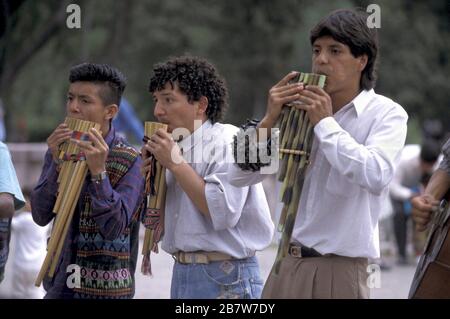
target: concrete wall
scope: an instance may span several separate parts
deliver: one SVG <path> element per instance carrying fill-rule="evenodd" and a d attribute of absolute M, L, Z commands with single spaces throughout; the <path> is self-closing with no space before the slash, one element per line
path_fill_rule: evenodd
<path fill-rule="evenodd" d="M 27 189 L 31 190 L 37 183 L 43 166 L 45 153 L 47 149 L 47 143 L 9 143 L 7 145 L 10 152 L 15 169 L 22 189 Z"/>

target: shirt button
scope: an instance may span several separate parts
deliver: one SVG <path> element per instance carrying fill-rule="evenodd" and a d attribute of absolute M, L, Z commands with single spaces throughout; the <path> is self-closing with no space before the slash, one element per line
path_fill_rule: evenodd
<path fill-rule="evenodd" d="M 178 218 L 178 213 L 176 213 L 174 217 L 177 218 Z"/>

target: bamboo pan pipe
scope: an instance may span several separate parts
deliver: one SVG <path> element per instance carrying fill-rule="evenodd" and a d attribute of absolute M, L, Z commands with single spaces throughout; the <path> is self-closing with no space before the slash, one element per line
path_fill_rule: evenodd
<path fill-rule="evenodd" d="M 275 273 L 279 273 L 281 260 L 286 256 L 291 238 L 302 190 L 306 169 L 308 165 L 312 144 L 313 127 L 308 118 L 307 113 L 294 107 L 300 101 L 296 101 L 284 106 L 279 119 L 280 135 L 280 166 L 278 179 L 282 184 L 280 191 L 280 196 L 283 206 L 278 227 L 278 231 L 282 232 L 281 238 L 274 267 Z M 326 76 L 312 73 L 300 73 L 293 82 L 300 82 L 308 85 L 316 85 L 322 88 L 325 86 Z"/>
<path fill-rule="evenodd" d="M 48 244 L 47 253 L 44 261 L 35 283 L 36 286 L 40 286 L 46 274 L 51 278 L 53 278 L 72 219 L 88 169 L 86 162 L 81 154 L 77 145 L 71 141 L 67 141 L 60 145 L 60 151 L 59 158 L 62 162 L 58 178 L 58 192 L 53 211 L 56 215 L 50 240 Z M 100 129 L 100 125 L 96 123 L 67 117 L 64 121 L 73 132 L 72 137 L 78 139 L 82 139 L 86 140 L 86 135 L 82 135 L 87 132 L 92 128 Z"/>
<path fill-rule="evenodd" d="M 165 175 L 165 168 L 163 167 L 154 159 L 155 161 L 152 165 L 152 169 L 156 170 L 147 174 L 145 181 L 145 191 L 147 195 L 147 209 L 162 210 L 165 203 L 166 188 Z M 152 249 L 155 243 L 153 241 L 155 229 L 146 228 L 142 251 L 142 255 L 148 255 Z M 162 123 L 146 121 L 145 124 L 145 136 L 149 138 L 160 128 L 167 131 L 167 125 Z M 152 174 L 154 178 L 150 178 Z"/>

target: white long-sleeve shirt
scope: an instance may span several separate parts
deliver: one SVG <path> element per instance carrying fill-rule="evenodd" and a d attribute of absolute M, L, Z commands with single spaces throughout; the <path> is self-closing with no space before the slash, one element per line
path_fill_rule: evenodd
<path fill-rule="evenodd" d="M 167 188 L 165 210 L 165 231 L 162 243 L 162 249 L 169 253 L 180 251 L 190 252 L 195 251 L 216 251 L 226 253 L 236 258 L 244 258 L 254 255 L 255 251 L 264 249 L 270 244 L 274 232 L 274 228 L 265 194 L 261 183 L 246 187 L 235 187 L 230 184 L 227 177 L 228 166 L 233 164 L 231 152 L 231 144 L 234 136 L 239 129 L 235 126 L 216 123 L 212 126 L 211 121 L 207 121 L 191 135 L 182 140 L 179 145 L 183 150 L 183 155 L 190 165 L 206 182 L 205 194 L 211 219 L 204 216 L 198 209 L 179 185 L 170 171 L 166 171 L 166 178 Z"/>
<path fill-rule="evenodd" d="M 390 99 L 371 91 L 363 91 L 350 102 L 331 117 L 323 118 L 314 128 L 314 139 L 311 157 L 311 163 L 307 169 L 293 233 L 292 240 L 313 248 L 323 254 L 331 253 L 351 257 L 379 257 L 378 219 L 388 192 L 388 185 L 393 177 L 395 165 L 406 138 L 408 116 L 401 106 Z M 244 172 L 234 165 L 230 169 L 229 179 L 233 185 L 248 185 L 262 180 L 265 176 L 257 172 Z"/>

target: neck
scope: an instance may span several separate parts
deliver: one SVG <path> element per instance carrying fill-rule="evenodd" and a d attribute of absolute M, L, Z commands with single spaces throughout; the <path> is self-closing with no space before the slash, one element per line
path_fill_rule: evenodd
<path fill-rule="evenodd" d="M 101 128 L 102 137 L 105 138 L 106 138 L 106 137 L 109 132 L 111 128 L 111 126 L 109 122 L 107 123 L 105 123 Z"/>
<path fill-rule="evenodd" d="M 207 118 L 205 117 L 200 117 L 202 118 L 197 118 L 195 119 L 193 124 L 192 125 L 189 129 L 190 133 L 192 134 L 206 122 Z M 201 124 L 200 122 L 201 120 Z"/>
<path fill-rule="evenodd" d="M 339 91 L 335 93 L 330 94 L 330 95 L 332 102 L 333 114 L 337 112 L 343 107 L 349 103 L 363 90 L 358 87 L 354 88 L 350 90 L 343 91 Z"/>

